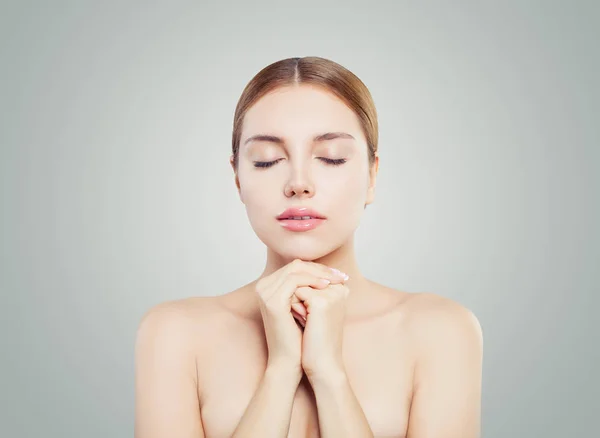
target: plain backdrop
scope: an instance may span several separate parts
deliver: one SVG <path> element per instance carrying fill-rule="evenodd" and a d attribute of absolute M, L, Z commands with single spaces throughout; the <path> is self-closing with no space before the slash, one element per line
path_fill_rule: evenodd
<path fill-rule="evenodd" d="M 141 316 L 156 303 L 185 297 L 224 294 L 258 277 L 264 265 L 265 249 L 252 230 L 236 192 L 229 162 L 233 111 L 243 88 L 261 68 L 283 58 L 314 55 L 332 59 L 353 71 L 371 89 L 380 117 L 380 169 L 375 203 L 367 209 L 356 236 L 359 264 L 367 278 L 408 292 L 433 292 L 461 302 L 478 317 L 484 332 L 483 433 L 485 438 L 592 437 L 598 430 L 598 369 L 599 218 L 600 8 L 597 2 L 512 1 L 498 2 L 254 2 L 8 1 L 0 8 L 0 289 L 1 293 L 0 432 L 1 437 L 132 437 L 134 416 L 133 341 Z"/>

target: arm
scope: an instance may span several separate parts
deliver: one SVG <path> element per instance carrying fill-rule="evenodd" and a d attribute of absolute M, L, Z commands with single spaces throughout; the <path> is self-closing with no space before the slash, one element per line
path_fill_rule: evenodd
<path fill-rule="evenodd" d="M 483 346 L 482 330 L 477 319 L 470 311 L 456 303 L 447 299 L 443 299 L 429 310 L 415 331 L 415 338 L 419 349 L 414 384 L 414 391 L 409 420 L 407 438 L 479 438 L 481 433 L 480 425 Z"/>
<path fill-rule="evenodd" d="M 261 382 L 231 438 L 248 438 L 252 437 L 277 438 L 287 438 L 290 422 L 294 397 L 302 375 L 301 370 L 294 370 L 287 367 L 268 366 Z"/>
<path fill-rule="evenodd" d="M 320 432 L 322 438 L 335 438 L 339 437 L 350 438 L 370 438 L 374 437 L 364 413 L 351 387 L 346 372 L 339 372 L 322 379 L 312 379 L 311 383 L 315 396 L 317 404 Z"/>
<path fill-rule="evenodd" d="M 200 415 L 196 378 L 195 358 L 191 349 L 189 323 L 176 306 L 170 303 L 164 303 L 149 310 L 141 320 L 137 333 L 135 351 L 135 438 L 205 438 Z"/>

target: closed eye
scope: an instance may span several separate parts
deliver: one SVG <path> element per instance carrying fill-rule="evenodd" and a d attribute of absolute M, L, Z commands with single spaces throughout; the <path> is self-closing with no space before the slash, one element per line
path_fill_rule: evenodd
<path fill-rule="evenodd" d="M 254 167 L 261 168 L 267 168 L 272 166 L 282 159 L 277 159 L 279 160 L 269 161 L 254 161 Z"/>
<path fill-rule="evenodd" d="M 254 161 L 253 163 L 255 168 L 268 168 L 274 165 L 278 162 L 282 160 L 281 158 L 276 160 L 270 161 Z M 322 157 L 317 157 L 322 161 L 330 165 L 337 166 L 344 164 L 347 160 L 343 158 L 339 159 L 333 159 Z"/>
<path fill-rule="evenodd" d="M 344 164 L 347 160 L 343 158 L 339 159 L 331 159 L 323 157 L 319 157 L 319 159 L 330 165 L 338 166 Z"/>

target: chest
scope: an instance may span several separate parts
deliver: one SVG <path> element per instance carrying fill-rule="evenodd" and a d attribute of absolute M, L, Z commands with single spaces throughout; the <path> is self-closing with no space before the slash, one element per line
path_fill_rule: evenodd
<path fill-rule="evenodd" d="M 397 330 L 387 327 L 356 327 L 345 330 L 343 347 L 344 363 L 351 387 L 375 436 L 405 437 L 412 392 L 412 374 L 414 358 L 409 343 Z M 231 436 L 259 386 L 265 369 L 268 352 L 261 331 L 247 330 L 214 352 L 202 369 L 201 415 L 207 438 L 217 438 Z M 303 378 L 294 396 L 288 438 L 320 438 L 316 399 L 309 382 Z"/>

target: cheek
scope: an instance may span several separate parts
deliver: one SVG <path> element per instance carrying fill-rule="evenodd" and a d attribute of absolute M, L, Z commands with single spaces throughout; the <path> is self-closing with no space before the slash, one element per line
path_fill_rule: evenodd
<path fill-rule="evenodd" d="M 268 175 L 254 175 L 247 178 L 240 174 L 240 192 L 247 210 L 252 211 L 269 210 L 269 206 L 273 207 L 273 201 L 276 194 L 275 191 L 278 186 L 274 183 L 272 178 L 265 177 Z"/>
<path fill-rule="evenodd" d="M 353 207 L 353 204 L 361 204 L 365 199 L 368 183 L 365 177 L 361 177 L 362 173 L 358 170 L 350 168 L 348 172 L 339 173 L 335 178 L 326 178 L 319 187 L 322 195 L 336 204 L 343 205 L 345 210 Z"/>

